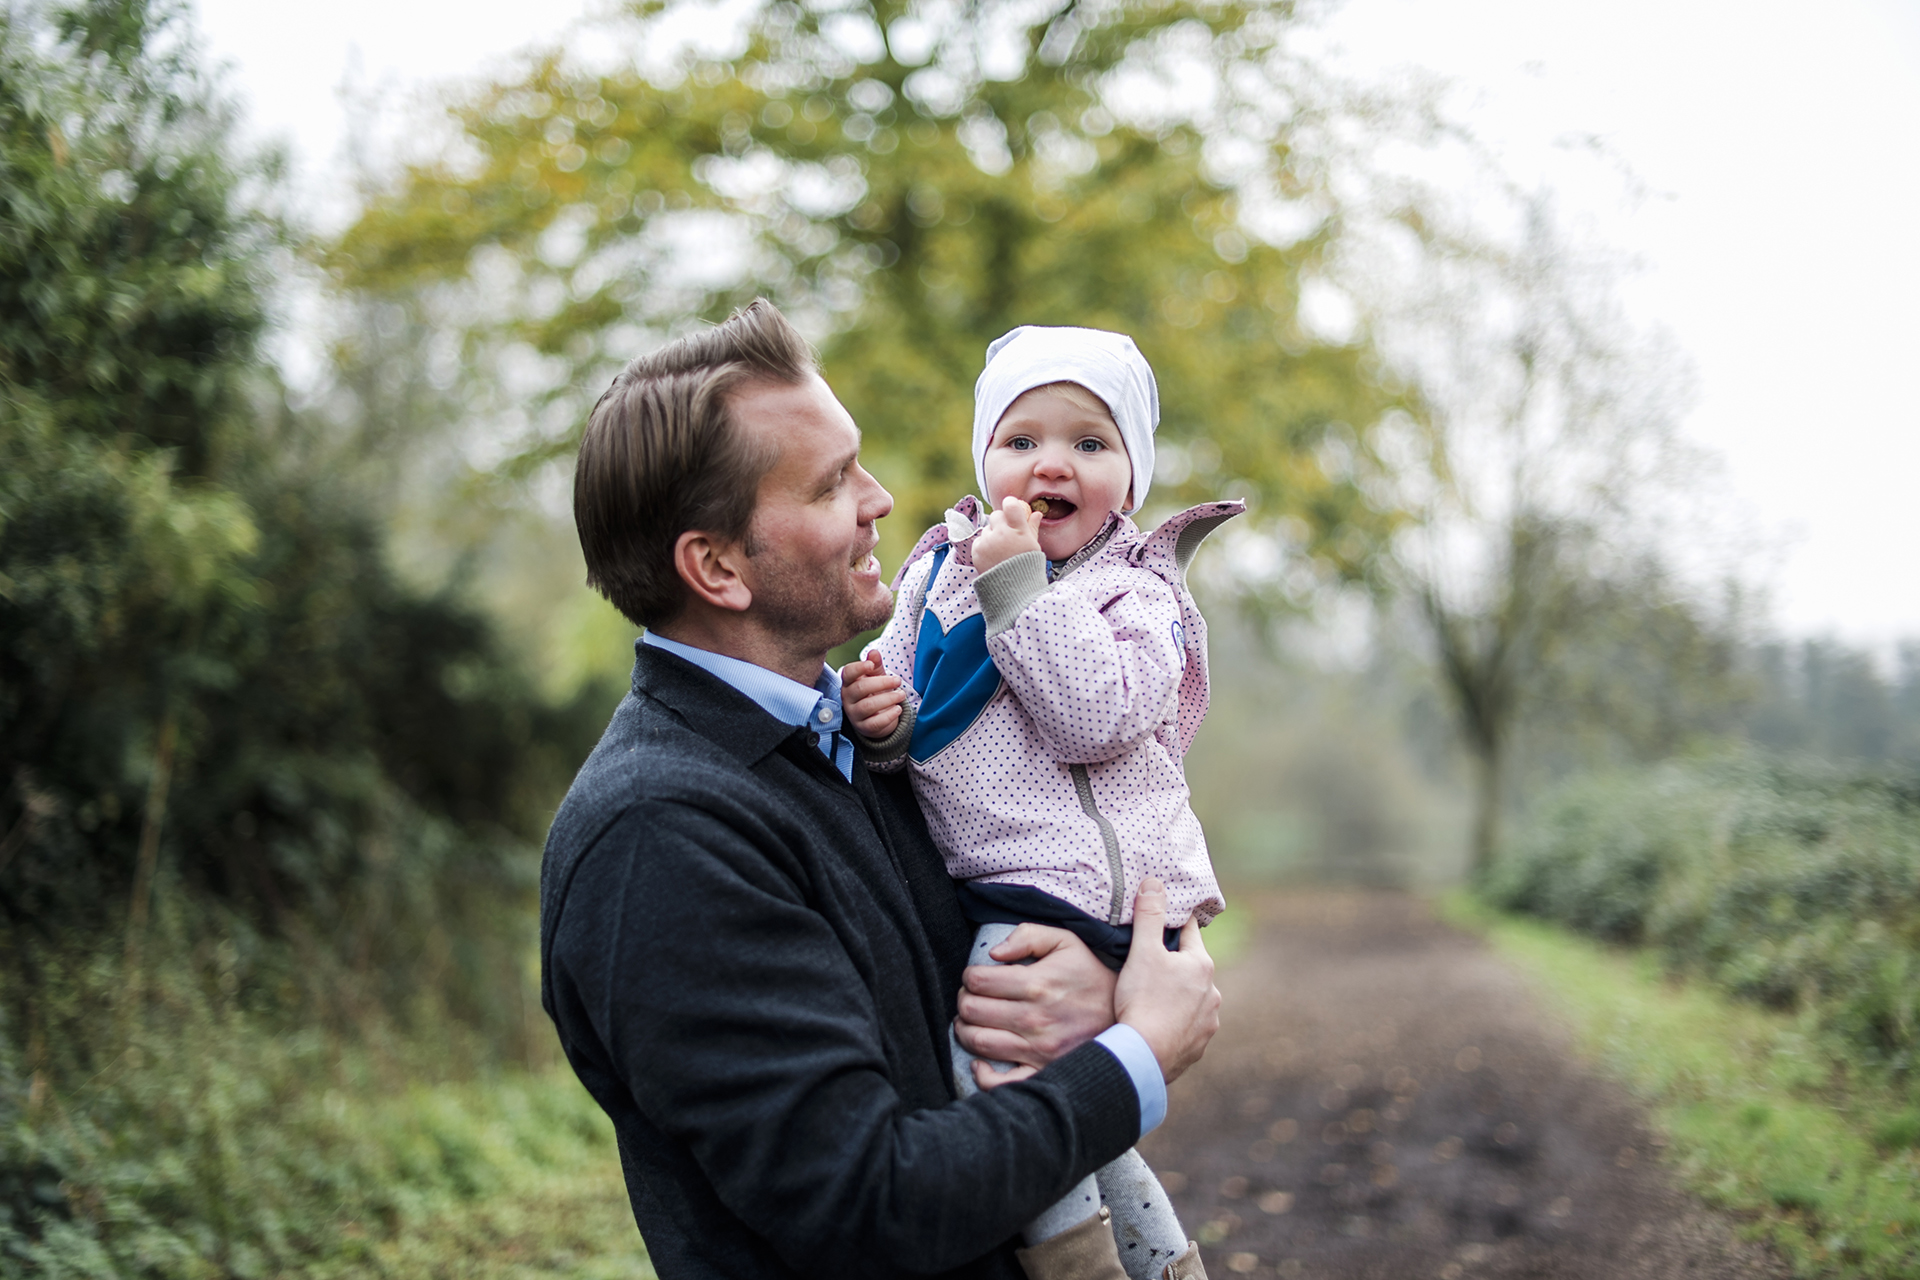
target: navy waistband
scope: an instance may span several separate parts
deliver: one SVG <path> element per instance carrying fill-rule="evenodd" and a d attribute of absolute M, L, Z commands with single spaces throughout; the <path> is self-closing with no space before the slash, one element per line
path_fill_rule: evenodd
<path fill-rule="evenodd" d="M 963 912 L 973 924 L 1034 922 L 1067 929 L 1081 938 L 1109 967 L 1118 970 L 1125 962 L 1132 940 L 1132 927 L 1111 925 L 1046 892 L 1030 886 L 961 880 L 955 885 Z M 1164 940 L 1167 950 L 1179 950 L 1179 929 L 1165 929 Z"/>

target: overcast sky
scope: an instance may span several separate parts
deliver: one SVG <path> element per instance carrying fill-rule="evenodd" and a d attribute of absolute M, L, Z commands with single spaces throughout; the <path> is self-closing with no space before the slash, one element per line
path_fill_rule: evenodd
<path fill-rule="evenodd" d="M 1818 7 L 1775 0 L 1614 0 L 1599 6 L 1530 0 L 1349 0 L 1310 39 L 1346 68 L 1375 80 L 1418 65 L 1455 81 L 1454 106 L 1525 180 L 1563 173 L 1567 137 L 1598 137 L 1645 185 L 1638 205 L 1596 197 L 1592 212 L 1611 239 L 1647 264 L 1630 289 L 1635 311 L 1672 329 L 1699 369 L 1700 398 L 1687 430 L 1725 459 L 1733 491 L 1784 550 L 1769 570 L 1779 625 L 1796 634 L 1827 633 L 1877 644 L 1920 634 L 1920 406 L 1914 388 L 1920 344 L 1920 0 L 1829 0 Z M 200 25 L 211 54 L 230 63 L 256 132 L 290 142 L 306 188 L 325 202 L 343 131 L 342 80 L 401 91 L 503 68 L 526 45 L 555 42 L 600 0 L 331 0 L 324 4 L 263 4 L 258 0 L 200 0 Z"/>

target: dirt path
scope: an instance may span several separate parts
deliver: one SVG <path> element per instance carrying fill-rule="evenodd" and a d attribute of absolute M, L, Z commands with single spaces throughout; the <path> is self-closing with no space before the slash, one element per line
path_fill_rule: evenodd
<path fill-rule="evenodd" d="M 1217 1280 L 1244 1273 L 1332 1280 L 1375 1278 L 1553 1277 L 1557 1280 L 1783 1277 L 1788 1273 L 1758 1247 L 1739 1240 L 1725 1222 L 1675 1190 L 1656 1159 L 1660 1140 L 1628 1097 L 1572 1060 L 1561 1033 L 1542 1020 L 1520 978 L 1473 939 L 1437 923 L 1418 901 L 1401 895 L 1315 893 L 1236 903 L 1260 917 L 1254 944 L 1218 981 L 1226 1001 L 1225 1023 L 1204 1061 L 1174 1087 L 1169 1121 L 1143 1143 Z"/>

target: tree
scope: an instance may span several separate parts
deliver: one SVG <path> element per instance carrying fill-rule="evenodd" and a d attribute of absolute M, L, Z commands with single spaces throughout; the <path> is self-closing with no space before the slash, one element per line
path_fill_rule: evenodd
<path fill-rule="evenodd" d="M 1920 762 L 1920 642 L 1908 640 L 1896 645 L 1894 672 L 1883 674 L 1870 651 L 1852 648 L 1830 637 L 1789 643 L 1774 639 L 1755 645 L 1747 657 L 1758 692 L 1746 721 L 1751 738 L 1762 746 L 1783 754 L 1815 755 L 1828 760 Z"/>
<path fill-rule="evenodd" d="M 1525 729 L 1563 744 L 1597 732 L 1641 755 L 1669 753 L 1685 736 L 1723 721 L 1734 697 L 1738 617 L 1716 618 L 1674 570 L 1675 514 L 1704 469 L 1676 432 L 1686 380 L 1665 337 L 1635 331 L 1616 300 L 1619 264 L 1601 250 L 1575 242 L 1557 221 L 1547 196 L 1508 193 L 1511 232 L 1433 216 L 1442 203 L 1399 207 L 1397 228 L 1348 265 L 1377 340 L 1416 394 L 1431 435 L 1407 439 L 1408 450 L 1431 444 L 1427 465 L 1400 468 L 1401 500 L 1412 514 L 1384 568 L 1383 584 L 1411 607 L 1425 631 L 1474 767 L 1473 866 L 1483 871 L 1496 848 L 1517 742 Z"/>
<path fill-rule="evenodd" d="M 269 212 L 276 167 L 233 148 L 231 113 L 201 70 L 176 10 L 135 0 L 0 12 L 0 951 L 1 997 L 30 1007 L 0 1030 L 33 1025 L 33 958 L 123 938 L 132 978 L 164 889 L 268 938 L 305 934 L 314 950 L 294 972 L 324 1008 L 338 992 L 319 990 L 338 966 L 355 965 L 396 1011 L 413 999 L 420 952 L 520 893 L 539 811 L 578 747 L 578 714 L 544 706 L 483 619 L 450 592 L 420 592 L 389 572 L 377 519 L 348 484 L 301 469 L 305 431 L 259 352 L 269 282 L 290 237 Z M 481 990 L 522 979 L 507 958 L 450 998 L 478 1021 L 494 1016 Z M 80 1065 L 101 1043 L 82 1026 L 62 1041 Z"/>
<path fill-rule="evenodd" d="M 0 761 L 7 779 L 0 898 L 11 914 L 35 915 L 51 905 L 28 887 L 49 875 L 83 897 L 103 887 L 92 878 L 116 862 L 108 832 L 136 827 L 137 917 L 150 887 L 184 709 L 216 676 L 200 656 L 220 650 L 260 603 L 246 563 L 261 541 L 253 510 L 214 476 L 227 467 L 265 317 L 259 271 L 276 229 L 232 198 L 247 176 L 220 146 L 229 121 L 204 93 L 183 52 L 148 54 L 159 20 L 144 4 L 99 3 L 43 14 L 0 16 L 0 391 Z M 59 40 L 51 56 L 36 45 L 48 35 Z"/>
<path fill-rule="evenodd" d="M 895 556 L 974 480 L 967 449 L 971 389 L 987 342 L 1017 323 L 1079 323 L 1129 331 L 1157 367 L 1165 416 L 1158 505 L 1242 493 L 1334 573 L 1358 577 L 1398 518 L 1371 498 L 1372 429 L 1399 399 L 1367 344 L 1319 337 L 1300 321 L 1299 293 L 1339 226 L 1310 146 L 1322 122 L 1304 70 L 1285 53 L 1289 7 L 1180 0 L 1029 7 L 998 0 L 944 16 L 887 0 L 848 6 L 766 3 L 753 10 L 726 49 L 588 75 L 552 55 L 517 82 L 489 87 L 455 104 L 459 147 L 411 166 L 324 257 L 341 286 L 457 323 L 467 335 L 468 367 L 511 371 L 474 394 L 473 411 L 517 433 L 518 473 L 570 451 L 585 410 L 614 368 L 693 313 L 713 318 L 755 294 L 768 294 L 822 337 L 826 373 L 865 431 L 872 466 L 901 501 L 887 549 Z M 668 40 L 662 10 L 642 6 L 631 19 L 637 49 Z M 1254 211 L 1282 207 L 1304 216 L 1292 234 L 1258 235 Z"/>

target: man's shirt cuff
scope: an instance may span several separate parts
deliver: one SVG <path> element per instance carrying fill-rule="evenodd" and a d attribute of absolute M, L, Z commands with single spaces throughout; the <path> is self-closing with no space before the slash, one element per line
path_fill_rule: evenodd
<path fill-rule="evenodd" d="M 1095 1041 L 1112 1053 L 1131 1078 L 1139 1102 L 1141 1138 L 1163 1123 L 1167 1110 L 1167 1094 L 1165 1081 L 1156 1058 L 1144 1038 L 1134 1028 L 1118 1022 L 1095 1037 Z"/>

